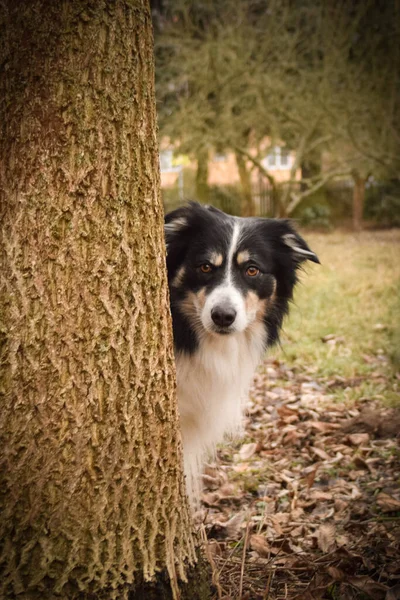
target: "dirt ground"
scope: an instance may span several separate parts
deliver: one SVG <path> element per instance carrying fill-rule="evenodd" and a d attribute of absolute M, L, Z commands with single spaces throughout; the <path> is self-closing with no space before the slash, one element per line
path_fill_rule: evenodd
<path fill-rule="evenodd" d="M 257 374 L 248 405 L 244 436 L 220 449 L 215 464 L 205 467 L 203 505 L 196 515 L 208 558 L 212 565 L 215 600 L 279 600 L 358 599 L 395 600 L 400 598 L 400 410 L 383 405 L 375 397 L 358 397 L 356 401 L 338 402 L 336 390 L 360 387 L 360 378 L 317 377 L 306 369 L 297 369 L 277 360 L 267 359 Z M 384 377 L 378 370 L 375 377 Z"/>

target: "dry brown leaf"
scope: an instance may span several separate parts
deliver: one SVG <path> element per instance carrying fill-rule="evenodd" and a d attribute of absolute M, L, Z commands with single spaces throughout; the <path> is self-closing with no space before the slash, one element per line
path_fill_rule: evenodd
<path fill-rule="evenodd" d="M 330 432 L 339 428 L 340 426 L 339 424 L 321 421 L 307 421 L 307 426 L 318 431 L 322 433 L 326 433 Z"/>
<path fill-rule="evenodd" d="M 356 456 L 353 461 L 355 466 L 359 469 L 369 470 L 370 469 L 369 465 L 361 458 L 362 457 Z"/>
<path fill-rule="evenodd" d="M 282 535 L 283 534 L 283 530 L 280 524 L 279 518 L 278 520 L 276 517 L 277 516 L 271 516 L 270 519 L 273 527 L 275 531 L 278 535 Z"/>
<path fill-rule="evenodd" d="M 339 514 L 349 507 L 349 502 L 347 502 L 341 499 L 336 499 L 335 498 L 334 503 L 335 512 Z"/>
<path fill-rule="evenodd" d="M 304 530 L 304 526 L 302 525 L 296 527 L 290 531 L 290 536 L 293 538 L 303 536 Z"/>
<path fill-rule="evenodd" d="M 329 460 L 330 458 L 329 454 L 327 454 L 327 452 L 321 449 L 316 447 L 312 447 L 311 449 L 313 453 L 319 457 L 324 460 Z"/>
<path fill-rule="evenodd" d="M 332 551 L 335 547 L 336 543 L 335 540 L 336 532 L 335 525 L 326 523 L 321 525 L 318 531 L 318 547 L 325 553 Z"/>
<path fill-rule="evenodd" d="M 380 507 L 383 512 L 394 512 L 400 510 L 400 501 L 395 498 L 387 493 L 381 492 L 377 497 L 377 503 Z"/>
<path fill-rule="evenodd" d="M 258 444 L 256 443 L 243 444 L 239 451 L 239 456 L 242 461 L 247 460 L 253 456 L 256 452 Z"/>
<path fill-rule="evenodd" d="M 343 580 L 344 576 L 344 575 L 343 571 L 336 567 L 331 565 L 327 569 L 327 571 L 332 578 L 336 581 L 340 581 Z"/>
<path fill-rule="evenodd" d="M 216 540 L 211 540 L 207 542 L 207 548 L 211 555 L 214 556 L 218 556 L 222 555 L 222 551 L 221 546 Z"/>
<path fill-rule="evenodd" d="M 349 537 L 345 535 L 340 535 L 340 534 L 336 536 L 336 542 L 339 548 L 340 548 L 344 546 L 348 546 L 350 542 Z"/>
<path fill-rule="evenodd" d="M 371 579 L 367 576 L 353 576 L 347 578 L 346 582 L 351 584 L 354 588 L 355 587 L 374 600 L 384 600 L 388 588 L 384 585 L 376 582 Z"/>
<path fill-rule="evenodd" d="M 237 492 L 236 487 L 231 484 L 225 483 L 227 484 L 222 485 L 218 490 L 221 497 L 225 497 L 225 498 L 234 496 Z"/>
<path fill-rule="evenodd" d="M 207 493 L 203 493 L 202 496 L 202 502 L 207 506 L 211 506 L 217 504 L 220 498 L 220 496 L 218 492 L 211 492 Z"/>
<path fill-rule="evenodd" d="M 318 469 L 318 465 L 316 468 L 307 475 L 305 479 L 306 479 L 307 488 L 309 489 L 313 486 Z"/>
<path fill-rule="evenodd" d="M 240 532 L 242 523 L 245 517 L 244 513 L 236 513 L 232 518 L 225 522 L 215 520 L 213 524 L 213 536 L 211 537 L 224 538 L 237 539 Z"/>
<path fill-rule="evenodd" d="M 290 513 L 284 512 L 277 512 L 274 516 L 273 518 L 278 522 L 285 525 L 289 523 L 290 519 Z"/>
<path fill-rule="evenodd" d="M 373 326 L 373 330 L 378 331 L 386 330 L 388 326 L 385 324 L 379 323 L 375 323 Z"/>
<path fill-rule="evenodd" d="M 298 410 L 296 409 L 292 409 L 287 406 L 283 405 L 284 406 L 277 407 L 277 412 L 281 418 L 285 417 L 296 416 L 298 417 Z"/>
<path fill-rule="evenodd" d="M 318 490 L 311 490 L 309 494 L 312 499 L 320 501 L 328 501 L 333 499 L 333 497 L 331 493 Z"/>
<path fill-rule="evenodd" d="M 299 507 L 296 507 L 291 511 L 290 516 L 291 521 L 297 521 L 301 518 L 304 513 L 304 512 L 303 508 Z"/>
<path fill-rule="evenodd" d="M 370 435 L 367 433 L 353 433 L 355 434 L 350 434 L 348 435 L 348 439 L 352 445 L 358 446 L 364 444 L 368 444 L 370 440 Z"/>
<path fill-rule="evenodd" d="M 271 549 L 266 540 L 264 536 L 259 534 L 253 534 L 250 538 L 250 547 L 254 550 L 262 557 L 268 558 L 271 553 Z"/>
<path fill-rule="evenodd" d="M 385 597 L 385 600 L 400 600 L 400 584 L 397 584 L 388 590 Z"/>

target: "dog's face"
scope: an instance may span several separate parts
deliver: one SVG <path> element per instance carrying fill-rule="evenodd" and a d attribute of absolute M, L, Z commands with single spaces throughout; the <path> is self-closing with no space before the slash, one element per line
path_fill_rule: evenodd
<path fill-rule="evenodd" d="M 288 221 L 257 218 L 239 218 L 230 216 L 216 209 L 192 203 L 166 215 L 167 262 L 175 340 L 178 345 L 182 336 L 188 339 L 182 345 L 188 350 L 204 335 L 224 336 L 246 331 L 254 322 L 263 322 L 268 330 L 268 342 L 274 342 L 296 280 L 295 270 L 305 258 L 318 263 L 317 257 L 295 231 Z M 190 329 L 189 337 L 176 329 Z"/>

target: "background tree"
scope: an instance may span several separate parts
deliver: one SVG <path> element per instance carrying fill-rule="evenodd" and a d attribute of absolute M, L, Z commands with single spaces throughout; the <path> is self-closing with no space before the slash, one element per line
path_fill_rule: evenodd
<path fill-rule="evenodd" d="M 146 0 L 74 1 L 28 0 L 1 4 L 0 138 L 1 248 L 1 377 L 0 594 L 2 598 L 128 598 L 177 597 L 181 587 L 190 599 L 207 597 L 207 587 L 201 585 L 202 567 L 193 567 L 196 558 L 181 466 L 181 447 L 178 433 L 172 343 L 164 256 L 163 217 L 159 188 L 150 12 Z M 189 590 L 178 582 L 188 570 L 196 584 Z M 155 579 L 158 587 L 145 583 Z"/>
<path fill-rule="evenodd" d="M 249 188 L 249 171 L 255 169 L 269 180 L 277 197 L 280 214 L 290 215 L 305 198 L 314 194 L 334 179 L 355 176 L 369 157 L 369 170 L 378 174 L 383 161 L 392 173 L 398 173 L 398 135 L 395 124 L 398 119 L 399 77 L 398 45 L 399 32 L 397 3 L 357 2 L 327 2 L 316 4 L 310 1 L 245 0 L 198 4 L 187 0 L 171 0 L 160 14 L 157 41 L 158 68 L 157 73 L 161 134 L 170 137 L 182 152 L 195 154 L 200 145 L 219 151 L 234 151 L 237 157 L 243 197 L 242 214 L 252 212 Z M 265 156 L 277 144 L 294 154 L 289 180 L 279 185 L 266 165 Z M 387 123 L 383 129 L 378 126 L 383 122 Z"/>

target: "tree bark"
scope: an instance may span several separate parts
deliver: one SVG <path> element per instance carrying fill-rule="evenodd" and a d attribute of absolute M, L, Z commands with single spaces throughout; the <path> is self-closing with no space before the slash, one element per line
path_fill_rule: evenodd
<path fill-rule="evenodd" d="M 196 555 L 184 486 L 175 397 L 175 377 L 164 253 L 162 204 L 160 199 L 154 92 L 151 17 L 147 0 L 70 0 L 56 3 L 51 0 L 9 0 L 1 5 L 0 78 L 0 189 L 1 211 L 0 252 L 0 348 L 1 455 L 0 460 L 0 598 L 49 599 L 97 598 L 118 599 L 142 597 L 148 581 L 164 575 L 165 597 L 177 598 L 187 570 L 197 583 L 189 598 L 206 598 L 205 569 L 195 567 Z"/>
<path fill-rule="evenodd" d="M 360 231 L 363 226 L 363 215 L 365 199 L 365 189 L 367 178 L 363 177 L 357 172 L 353 171 L 352 175 L 353 179 L 353 212 L 352 216 L 353 228 L 356 231 Z"/>
<path fill-rule="evenodd" d="M 242 218 L 243 217 L 255 216 L 255 209 L 253 200 L 252 195 L 252 191 L 250 174 L 246 166 L 246 162 L 242 154 L 236 151 L 236 160 L 238 168 L 242 191 L 241 214 Z"/>

